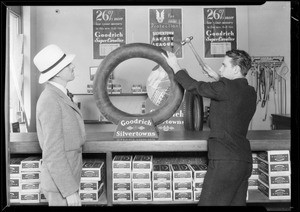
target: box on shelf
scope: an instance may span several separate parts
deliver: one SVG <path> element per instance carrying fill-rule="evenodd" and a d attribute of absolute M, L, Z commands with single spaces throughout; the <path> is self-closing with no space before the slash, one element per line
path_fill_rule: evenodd
<path fill-rule="evenodd" d="M 20 201 L 20 191 L 18 190 L 19 191 L 15 190 L 17 191 L 10 191 L 10 195 L 9 193 L 10 197 L 10 200 L 8 200 L 12 203 L 19 203 Z"/>
<path fill-rule="evenodd" d="M 104 190 L 104 183 L 101 183 L 101 184 L 98 190 L 90 190 L 92 191 L 81 190 L 79 191 L 79 195 L 82 202 L 98 202 Z"/>
<path fill-rule="evenodd" d="M 133 201 L 152 201 L 152 191 L 150 190 L 133 190 Z"/>
<path fill-rule="evenodd" d="M 270 151 L 266 151 L 260 152 L 257 154 L 257 157 L 261 160 L 265 161 L 267 163 L 275 163 L 290 162 L 290 151 L 288 150 L 274 150 Z"/>
<path fill-rule="evenodd" d="M 251 178 L 253 179 L 249 178 L 248 183 L 248 188 L 249 190 L 258 189 L 258 178 Z"/>
<path fill-rule="evenodd" d="M 159 180 L 157 181 L 152 181 L 153 183 L 153 191 L 168 191 L 170 190 L 171 192 L 172 188 L 172 181 Z"/>
<path fill-rule="evenodd" d="M 111 94 L 121 94 L 122 92 L 122 88 L 121 84 L 112 84 L 112 90 Z"/>
<path fill-rule="evenodd" d="M 272 188 L 273 188 L 277 187 L 275 188 L 290 186 L 291 183 L 290 174 L 286 174 L 273 176 L 263 172 L 264 171 L 259 170 L 259 180 L 266 184 L 268 186 Z"/>
<path fill-rule="evenodd" d="M 252 168 L 252 172 L 250 178 L 254 179 L 252 178 L 258 178 L 258 164 L 253 164 Z"/>
<path fill-rule="evenodd" d="M 94 191 L 99 190 L 100 186 L 102 181 L 97 181 L 93 180 L 95 181 L 82 181 L 81 180 L 79 189 L 83 191 L 89 191 L 93 190 Z"/>
<path fill-rule="evenodd" d="M 185 180 L 188 179 L 192 180 L 192 171 L 188 165 L 189 164 L 172 164 L 171 167 L 173 174 L 173 181 L 181 180 Z"/>
<path fill-rule="evenodd" d="M 21 182 L 33 182 L 40 181 L 40 172 L 21 172 Z"/>
<path fill-rule="evenodd" d="M 154 190 L 153 193 L 153 201 L 172 201 L 173 199 L 172 194 L 174 193 L 170 190 Z"/>
<path fill-rule="evenodd" d="M 290 162 L 272 163 L 267 163 L 262 160 L 258 159 L 258 169 L 264 171 L 264 172 L 274 176 L 275 175 L 290 174 L 291 171 L 290 166 Z"/>
<path fill-rule="evenodd" d="M 165 164 L 160 164 L 162 165 L 156 164 L 154 165 L 153 166 L 152 177 L 153 181 L 160 180 L 164 180 L 168 181 L 172 180 L 172 172 L 170 166 L 171 165 Z"/>
<path fill-rule="evenodd" d="M 132 192 L 130 191 L 113 191 L 113 201 L 122 202 L 123 202 L 126 201 L 124 202 L 132 201 Z"/>
<path fill-rule="evenodd" d="M 88 161 L 84 161 L 82 168 L 81 177 L 81 181 L 99 181 L 103 180 L 104 176 L 104 162 L 99 160 L 86 160 Z"/>
<path fill-rule="evenodd" d="M 113 171 L 112 176 L 113 174 L 113 181 L 131 181 L 132 177 L 132 175 L 131 171 Z"/>
<path fill-rule="evenodd" d="M 258 155 L 257 157 L 258 152 L 252 152 L 252 159 L 253 165 L 258 163 Z"/>
<path fill-rule="evenodd" d="M 140 93 L 144 92 L 143 91 L 143 86 L 140 84 L 136 85 L 132 85 L 131 90 L 133 94 Z"/>
<path fill-rule="evenodd" d="M 207 173 L 207 165 L 205 164 L 188 164 L 190 168 L 191 169 L 193 174 L 193 178 L 194 180 L 198 179 L 202 179 L 204 178 L 206 173 Z"/>
<path fill-rule="evenodd" d="M 200 196 L 202 191 L 202 187 L 201 189 L 195 190 L 193 192 L 194 196 L 193 197 L 194 201 L 199 201 L 200 200 Z"/>
<path fill-rule="evenodd" d="M 21 172 L 29 172 L 40 171 L 41 165 L 41 157 L 37 156 L 31 156 L 26 158 L 21 161 Z"/>
<path fill-rule="evenodd" d="M 21 187 L 21 191 L 24 192 L 39 192 L 40 190 L 40 182 L 38 181 L 34 182 L 21 182 L 20 187 Z"/>
<path fill-rule="evenodd" d="M 189 201 L 193 200 L 193 191 L 191 190 L 183 190 L 185 191 L 178 190 L 174 190 L 173 193 L 174 201 Z"/>
<path fill-rule="evenodd" d="M 20 186 L 21 182 L 21 179 L 19 178 L 15 178 L 11 177 L 9 183 L 10 187 L 10 191 L 18 191 L 22 188 Z"/>
<path fill-rule="evenodd" d="M 116 155 L 113 160 L 112 163 L 112 165 L 113 171 L 122 170 L 131 171 L 132 160 L 132 156 L 130 155 Z"/>
<path fill-rule="evenodd" d="M 173 188 L 174 192 L 176 190 L 191 190 L 193 187 L 192 183 L 193 184 L 192 180 L 181 180 L 179 181 L 173 181 Z"/>
<path fill-rule="evenodd" d="M 132 182 L 127 180 L 128 181 L 113 181 L 113 191 L 131 191 Z"/>
<path fill-rule="evenodd" d="M 40 191 L 35 192 L 31 192 L 21 191 L 20 194 L 20 203 L 39 203 L 40 201 Z"/>
<path fill-rule="evenodd" d="M 148 180 L 150 181 L 141 180 L 143 181 L 132 181 L 132 188 L 133 192 L 135 190 L 150 190 L 151 192 L 151 182 L 153 181 Z"/>
<path fill-rule="evenodd" d="M 152 164 L 153 156 L 151 155 L 135 155 L 132 164 L 133 162 L 132 167 L 133 165 L 132 169 L 135 171 L 140 171 L 138 170 L 145 171 L 151 171 L 152 169 Z"/>
<path fill-rule="evenodd" d="M 21 169 L 21 162 L 24 158 L 25 160 L 25 157 L 22 158 L 20 157 L 16 158 L 11 158 L 10 161 L 10 176 L 13 177 L 20 177 Z"/>
<path fill-rule="evenodd" d="M 291 190 L 289 185 L 285 186 L 287 187 L 275 188 L 271 188 L 264 183 L 260 180 L 258 180 L 258 190 L 262 192 L 265 195 L 271 200 L 280 200 L 291 199 Z"/>
<path fill-rule="evenodd" d="M 204 179 L 203 177 L 202 180 L 198 179 L 193 181 L 193 186 L 194 190 L 202 190 Z"/>
<path fill-rule="evenodd" d="M 144 180 L 148 181 L 149 180 L 150 182 L 151 178 L 151 172 L 149 171 L 132 171 L 132 181 L 137 181 Z"/>

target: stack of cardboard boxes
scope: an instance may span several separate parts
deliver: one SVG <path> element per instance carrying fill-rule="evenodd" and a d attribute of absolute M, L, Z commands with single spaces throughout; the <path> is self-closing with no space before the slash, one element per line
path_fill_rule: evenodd
<path fill-rule="evenodd" d="M 113 158 L 112 167 L 112 177 L 113 201 L 123 202 L 126 201 L 132 201 L 131 178 L 132 172 L 131 174 L 132 160 L 132 156 L 130 155 L 117 155 Z"/>
<path fill-rule="evenodd" d="M 41 157 L 37 156 L 32 156 L 25 158 L 11 158 L 10 163 L 10 203 L 40 203 L 40 175 L 41 161 Z"/>
<path fill-rule="evenodd" d="M 172 201 L 173 197 L 172 184 L 172 172 L 169 164 L 155 164 L 154 166 L 153 164 L 152 177 L 152 181 L 153 187 L 152 185 L 153 195 L 153 201 Z"/>
<path fill-rule="evenodd" d="M 189 164 L 190 167 L 192 171 L 193 175 L 193 196 L 194 201 L 199 201 L 200 197 L 200 196 L 202 189 L 203 184 L 205 175 L 206 175 L 207 169 L 207 165 L 205 164 Z"/>
<path fill-rule="evenodd" d="M 192 171 L 189 165 L 187 164 L 172 164 L 171 167 L 173 175 L 173 200 L 176 201 L 186 201 L 193 200 L 193 185 Z"/>
<path fill-rule="evenodd" d="M 80 198 L 83 203 L 88 202 L 98 202 L 100 197 L 104 190 L 104 181 L 105 177 L 104 162 L 100 160 L 96 159 L 91 159 L 87 160 L 84 160 L 83 163 L 81 175 L 81 180 L 80 184 L 79 193 Z"/>
<path fill-rule="evenodd" d="M 151 155 L 135 155 L 133 160 L 132 163 L 132 183 L 133 201 L 152 201 L 152 183 L 151 179 L 152 163 L 153 156 Z"/>
<path fill-rule="evenodd" d="M 281 150 L 277 151 L 276 150 L 272 151 L 259 152 L 257 155 L 258 157 L 258 171 L 259 175 L 258 182 L 258 189 L 264 194 L 271 200 L 278 199 L 291 199 L 291 180 L 290 176 L 291 172 L 290 161 L 290 154 L 288 150 Z"/>

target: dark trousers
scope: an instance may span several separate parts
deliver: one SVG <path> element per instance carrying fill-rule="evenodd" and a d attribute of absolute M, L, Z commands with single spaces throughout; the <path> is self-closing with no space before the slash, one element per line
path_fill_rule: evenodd
<path fill-rule="evenodd" d="M 242 162 L 244 161 L 228 160 L 209 160 L 207 172 L 204 179 L 203 186 L 199 201 L 197 206 L 246 206 L 246 200 L 248 185 L 248 180 L 251 175 L 252 171 L 252 163 Z"/>

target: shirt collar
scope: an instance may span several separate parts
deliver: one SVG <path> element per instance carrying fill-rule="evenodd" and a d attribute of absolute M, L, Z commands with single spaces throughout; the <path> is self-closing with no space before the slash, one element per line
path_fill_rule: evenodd
<path fill-rule="evenodd" d="M 63 93 L 67 95 L 67 89 L 65 87 L 58 83 L 51 81 L 49 81 L 49 83 L 61 90 Z"/>

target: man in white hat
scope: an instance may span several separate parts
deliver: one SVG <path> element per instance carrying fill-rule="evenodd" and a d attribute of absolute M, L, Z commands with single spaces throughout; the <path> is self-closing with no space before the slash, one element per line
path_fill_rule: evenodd
<path fill-rule="evenodd" d="M 68 91 L 66 88 L 68 82 L 74 80 L 74 66 L 72 62 L 75 56 L 66 54 L 56 45 L 49 45 L 40 51 L 33 59 L 34 63 L 40 72 L 39 83 L 41 84 L 47 82 L 43 91 L 38 99 L 36 111 L 36 117 L 37 133 L 42 153 L 41 184 L 41 189 L 49 203 L 49 206 L 81 206 L 81 201 L 79 195 L 79 185 L 81 176 L 82 164 L 82 147 L 85 141 L 85 131 L 84 124 L 81 112 L 77 106 L 68 95 Z"/>

